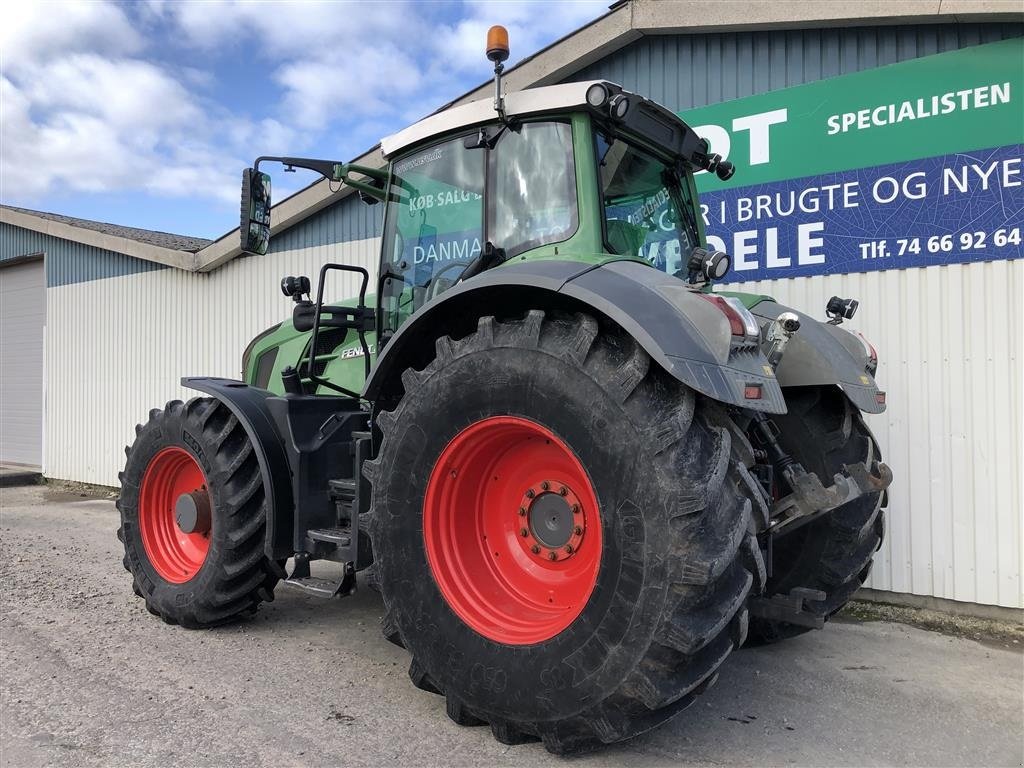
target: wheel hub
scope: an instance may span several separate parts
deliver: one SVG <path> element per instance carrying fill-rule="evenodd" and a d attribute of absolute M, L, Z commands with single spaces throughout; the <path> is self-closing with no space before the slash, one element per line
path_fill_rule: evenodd
<path fill-rule="evenodd" d="M 586 524 L 582 506 L 577 496 L 568 486 L 544 479 L 539 485 L 528 488 L 524 493 L 518 515 L 527 518 L 527 524 L 520 531 L 531 557 L 545 561 L 556 562 L 571 558 L 578 551 L 584 535 Z"/>
<path fill-rule="evenodd" d="M 181 494 L 175 504 L 175 519 L 179 529 L 186 534 L 199 533 L 204 534 L 210 531 L 211 515 L 211 508 L 209 496 L 206 490 L 202 488 Z"/>

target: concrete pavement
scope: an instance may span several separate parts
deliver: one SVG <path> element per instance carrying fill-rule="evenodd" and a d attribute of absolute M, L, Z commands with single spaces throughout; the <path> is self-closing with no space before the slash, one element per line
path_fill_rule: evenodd
<path fill-rule="evenodd" d="M 507 748 L 493 740 L 487 728 L 459 728 L 445 716 L 443 699 L 414 689 L 407 679 L 408 654 L 386 642 L 379 632 L 380 598 L 368 588 L 349 599 L 323 602 L 279 588 L 277 600 L 243 623 L 212 631 L 192 632 L 165 625 L 147 613 L 122 568 L 114 505 L 38 486 L 0 489 L 0 762 L 3 766 L 338 765 L 638 766 L 643 765 L 957 765 L 999 766 L 1024 764 L 1024 656 L 1018 651 L 932 633 L 897 624 L 832 622 L 826 629 L 770 648 L 742 650 L 728 661 L 716 686 L 676 720 L 632 742 L 568 760 L 548 755 L 539 743 Z"/>

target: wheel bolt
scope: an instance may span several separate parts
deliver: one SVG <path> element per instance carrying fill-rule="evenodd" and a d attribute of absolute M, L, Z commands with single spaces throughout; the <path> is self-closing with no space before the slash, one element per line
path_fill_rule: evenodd
<path fill-rule="evenodd" d="M 565 546 L 565 550 L 568 554 L 572 554 L 574 550 L 573 546 L 570 544 Z"/>
<path fill-rule="evenodd" d="M 540 552 L 540 547 L 536 544 L 531 547 L 531 551 L 535 554 L 539 554 Z"/>
<path fill-rule="evenodd" d="M 578 535 L 582 535 L 583 531 L 582 527 L 578 525 L 574 527 L 574 534 Z"/>
<path fill-rule="evenodd" d="M 559 490 L 559 494 L 564 497 L 568 495 L 568 490 L 565 486 L 561 486 Z"/>
<path fill-rule="evenodd" d="M 532 488 L 527 490 L 525 494 L 527 498 L 531 499 L 535 497 L 535 492 Z"/>
<path fill-rule="evenodd" d="M 549 490 L 550 486 L 549 482 L 544 480 L 541 484 L 541 488 L 546 491 Z"/>
<path fill-rule="evenodd" d="M 557 555 L 554 551 L 550 551 L 548 555 L 548 559 L 552 561 L 554 561 L 557 559 Z"/>
<path fill-rule="evenodd" d="M 527 514 L 527 510 L 523 507 L 519 507 L 518 513 L 520 516 L 524 516 Z"/>
<path fill-rule="evenodd" d="M 572 511 L 575 515 L 580 513 L 580 508 L 579 504 L 573 504 L 572 507 Z"/>
<path fill-rule="evenodd" d="M 530 534 L 527 528 L 521 528 L 520 532 L 521 536 L 526 537 Z"/>

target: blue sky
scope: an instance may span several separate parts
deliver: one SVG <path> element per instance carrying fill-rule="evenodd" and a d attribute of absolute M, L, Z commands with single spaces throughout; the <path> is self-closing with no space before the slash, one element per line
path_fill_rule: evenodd
<path fill-rule="evenodd" d="M 493 23 L 509 28 L 513 63 L 606 12 L 610 0 L 453 2 L 150 2 L 83 2 L 68 4 L 29 2 L 7 4 L 0 30 L 0 202 L 126 225 L 214 238 L 237 225 L 240 170 L 260 154 L 301 155 L 349 161 L 383 137 L 422 117 L 490 77 L 490 66 L 483 54 L 486 30 Z M 314 180 L 312 173 L 274 174 L 276 200 Z"/>

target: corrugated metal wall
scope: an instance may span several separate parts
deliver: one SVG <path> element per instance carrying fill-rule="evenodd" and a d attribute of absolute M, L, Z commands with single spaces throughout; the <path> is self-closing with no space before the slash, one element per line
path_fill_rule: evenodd
<path fill-rule="evenodd" d="M 860 298 L 863 308 L 850 326 L 862 330 L 882 355 L 878 379 L 888 391 L 889 410 L 868 419 L 897 478 L 891 492 L 888 536 L 876 558 L 869 586 L 879 589 L 1003 606 L 1024 607 L 1022 584 L 1024 489 L 1022 482 L 1022 335 L 1017 332 L 1024 286 L 1024 263 L 1015 261 L 735 284 L 729 289 L 765 293 L 820 318 L 830 295 Z M 943 24 L 939 25 L 728 33 L 645 37 L 574 75 L 570 80 L 608 79 L 680 111 L 952 50 L 1024 35 L 1024 24 Z"/>
<path fill-rule="evenodd" d="M 45 259 L 47 286 L 55 286 L 78 281 L 99 279 L 134 273 L 171 269 L 169 267 L 89 245 L 70 241 L 5 223 L 0 223 L 0 262 L 31 254 L 43 253 L 49 256 Z"/>
<path fill-rule="evenodd" d="M 675 111 L 680 111 L 771 91 L 929 55 L 1024 35 L 1024 24 L 951 24 L 723 33 L 686 36 L 646 36 L 573 75 L 568 81 L 607 79 L 654 100 Z"/>
<path fill-rule="evenodd" d="M 124 458 L 122 448 L 134 439 L 133 427 L 154 407 L 161 407 L 167 400 L 195 396 L 177 383 L 182 375 L 239 376 L 240 356 L 251 337 L 290 314 L 292 303 L 279 292 L 281 276 L 306 274 L 314 278 L 325 261 L 339 261 L 375 269 L 378 256 L 378 240 L 373 238 L 331 245 L 311 237 L 310 246 L 277 252 L 263 257 L 240 258 L 207 275 L 172 269 L 66 284 L 48 289 L 46 363 L 49 372 L 46 405 L 46 452 L 44 470 L 47 476 L 115 486 Z M 330 283 L 327 295 L 339 298 L 357 293 L 356 278 L 339 276 Z"/>
<path fill-rule="evenodd" d="M 862 303 L 857 315 L 843 327 L 861 331 L 879 351 L 878 380 L 887 393 L 887 412 L 866 418 L 893 473 L 886 539 L 877 555 L 868 586 L 878 589 L 1010 607 L 1022 607 L 1022 466 L 1024 446 L 1022 427 L 1024 337 L 1020 332 L 1020 305 L 1024 290 L 1024 262 L 1020 260 L 732 284 L 729 289 L 772 295 L 782 303 L 823 318 L 825 303 L 830 296 L 856 297 Z"/>

